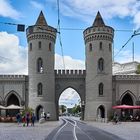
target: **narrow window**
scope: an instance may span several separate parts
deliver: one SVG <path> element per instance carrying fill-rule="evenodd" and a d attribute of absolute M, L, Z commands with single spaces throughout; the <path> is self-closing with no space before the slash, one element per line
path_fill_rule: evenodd
<path fill-rule="evenodd" d="M 37 72 L 42 73 L 43 73 L 43 62 L 42 58 L 38 58 L 37 61 Z"/>
<path fill-rule="evenodd" d="M 111 44 L 109 42 L 109 50 L 111 53 Z"/>
<path fill-rule="evenodd" d="M 38 96 L 42 95 L 42 87 L 43 89 L 42 83 L 39 83 L 37 87 L 37 90 Z"/>
<path fill-rule="evenodd" d="M 51 43 L 49 43 L 49 51 L 51 51 L 52 47 Z"/>
<path fill-rule="evenodd" d="M 32 51 L 32 43 L 30 43 L 29 48 L 30 51 Z"/>
<path fill-rule="evenodd" d="M 100 42 L 99 49 L 102 50 L 102 42 Z"/>
<path fill-rule="evenodd" d="M 104 69 L 104 59 L 102 58 L 101 57 L 98 61 L 98 69 L 101 73 Z"/>
<path fill-rule="evenodd" d="M 40 42 L 39 40 L 38 45 L 39 51 L 41 48 L 41 40 Z"/>
<path fill-rule="evenodd" d="M 103 83 L 100 83 L 98 87 L 99 92 L 99 96 L 102 96 L 103 94 L 103 87 L 104 87 Z"/>
<path fill-rule="evenodd" d="M 90 42 L 89 47 L 89 52 L 93 51 L 92 50 L 92 44 Z"/>

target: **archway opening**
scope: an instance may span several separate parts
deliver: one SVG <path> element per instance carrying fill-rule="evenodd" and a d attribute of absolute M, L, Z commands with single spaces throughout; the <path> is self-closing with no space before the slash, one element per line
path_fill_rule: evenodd
<path fill-rule="evenodd" d="M 129 105 L 133 105 L 133 100 L 130 94 L 128 94 L 124 95 L 124 97 L 122 99 L 121 104 L 124 105 L 122 104 Z"/>
<path fill-rule="evenodd" d="M 64 90 L 61 94 L 59 98 L 59 116 L 64 117 L 62 116 L 67 116 L 80 118 L 81 116 L 82 109 L 81 108 L 81 99 L 77 91 L 72 88 L 68 88 Z"/>
<path fill-rule="evenodd" d="M 131 96 L 129 93 L 125 94 L 121 101 L 122 106 L 123 104 L 128 105 L 133 105 L 134 104 L 133 101 L 132 96 Z M 122 117 L 126 119 L 130 117 L 130 115 L 133 115 L 133 110 L 131 109 L 127 109 L 123 110 L 123 108 L 121 111 Z"/>
<path fill-rule="evenodd" d="M 43 112 L 43 108 L 40 104 L 36 109 L 36 116 L 38 121 L 41 117 L 41 113 Z"/>
<path fill-rule="evenodd" d="M 7 106 L 12 105 L 12 104 L 20 106 L 20 104 L 19 100 L 15 94 L 12 94 L 8 97 L 7 102 Z M 15 115 L 21 111 L 18 109 L 12 109 L 10 110 L 6 110 L 6 115 L 9 116 L 17 116 Z"/>
<path fill-rule="evenodd" d="M 97 110 L 97 118 L 100 119 L 104 119 L 105 117 L 105 109 L 103 105 L 100 105 Z"/>

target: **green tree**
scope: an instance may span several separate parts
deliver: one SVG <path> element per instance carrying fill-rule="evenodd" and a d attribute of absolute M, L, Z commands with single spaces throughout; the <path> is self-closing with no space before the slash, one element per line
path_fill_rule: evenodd
<path fill-rule="evenodd" d="M 35 111 L 31 108 L 27 107 L 27 108 L 23 110 L 21 114 L 23 115 L 21 116 L 25 116 L 27 112 L 28 113 L 31 114 Z"/>
<path fill-rule="evenodd" d="M 140 63 L 137 67 L 136 74 L 140 74 Z"/>
<path fill-rule="evenodd" d="M 60 108 L 62 111 L 63 114 L 65 112 L 67 107 L 64 105 L 60 105 Z"/>
<path fill-rule="evenodd" d="M 81 112 L 81 107 L 82 106 L 78 105 L 74 104 L 76 105 L 72 108 L 72 113 L 74 114 L 78 114 L 77 113 Z"/>

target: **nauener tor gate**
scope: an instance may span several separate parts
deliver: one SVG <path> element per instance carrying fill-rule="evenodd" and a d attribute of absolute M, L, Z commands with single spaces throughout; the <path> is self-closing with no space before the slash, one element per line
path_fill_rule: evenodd
<path fill-rule="evenodd" d="M 56 96 L 55 96 L 57 108 L 56 106 L 57 116 L 58 118 L 58 113 L 59 109 L 58 106 L 59 98 L 61 94 L 65 89 L 69 88 L 73 88 L 79 95 L 81 99 L 81 103 L 85 103 L 85 70 L 58 70 L 59 71 L 55 71 L 55 80 L 56 84 L 55 89 Z M 84 111 L 83 109 L 82 111 Z M 82 113 L 83 115 L 83 112 Z"/>

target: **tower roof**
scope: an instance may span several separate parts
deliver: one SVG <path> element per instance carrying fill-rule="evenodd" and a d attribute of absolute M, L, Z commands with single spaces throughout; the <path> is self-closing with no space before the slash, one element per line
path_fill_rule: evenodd
<path fill-rule="evenodd" d="M 98 12 L 95 19 L 93 23 L 93 26 L 100 27 L 105 26 L 104 22 L 101 15 L 99 11 Z"/>
<path fill-rule="evenodd" d="M 35 25 L 47 25 L 47 24 L 46 20 L 42 11 L 41 11 Z"/>

